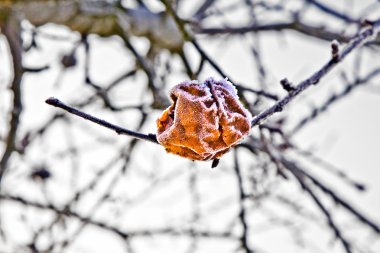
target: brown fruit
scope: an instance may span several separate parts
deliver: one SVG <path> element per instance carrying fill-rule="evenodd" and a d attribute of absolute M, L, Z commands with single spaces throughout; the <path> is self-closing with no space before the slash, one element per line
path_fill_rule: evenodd
<path fill-rule="evenodd" d="M 212 160 L 220 157 L 232 147 L 238 144 L 241 139 L 250 133 L 252 115 L 243 107 L 238 98 L 236 89 L 227 79 L 218 81 L 212 78 L 208 78 L 203 84 L 196 81 L 188 81 L 180 83 L 171 89 L 170 94 L 173 104 L 165 110 L 157 121 L 157 136 L 159 143 L 165 147 L 168 152 L 194 160 Z"/>

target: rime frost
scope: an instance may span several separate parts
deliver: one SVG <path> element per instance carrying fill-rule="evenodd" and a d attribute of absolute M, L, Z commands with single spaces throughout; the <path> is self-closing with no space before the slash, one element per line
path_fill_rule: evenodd
<path fill-rule="evenodd" d="M 165 147 L 167 151 L 181 156 L 195 160 L 210 160 L 220 157 L 249 133 L 252 116 L 239 102 L 236 88 L 226 78 L 218 81 L 211 77 L 200 83 L 196 80 L 182 82 L 171 89 L 170 94 L 173 104 L 165 110 L 161 116 L 157 121 L 157 133 L 158 141 Z"/>

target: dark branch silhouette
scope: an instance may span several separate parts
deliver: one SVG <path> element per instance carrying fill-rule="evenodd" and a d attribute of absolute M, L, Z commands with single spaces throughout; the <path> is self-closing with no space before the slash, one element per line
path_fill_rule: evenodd
<path fill-rule="evenodd" d="M 367 27 L 361 32 L 353 39 L 335 56 L 331 59 L 321 68 L 314 73 L 308 78 L 296 85 L 292 91 L 285 97 L 266 110 L 263 111 L 253 118 L 252 123 L 252 127 L 263 122 L 269 117 L 284 110 L 284 107 L 290 102 L 299 94 L 311 86 L 318 84 L 321 79 L 336 66 L 342 61 L 355 49 L 359 47 L 365 43 L 372 40 L 376 38 L 379 28 L 380 24 L 380 20 L 374 22 L 372 26 Z"/>
<path fill-rule="evenodd" d="M 50 98 L 45 101 L 46 103 L 55 107 L 60 108 L 66 111 L 82 118 L 88 120 L 97 124 L 115 131 L 118 135 L 119 134 L 130 136 L 139 139 L 152 142 L 158 144 L 157 140 L 154 134 L 148 134 L 148 135 L 136 132 L 117 126 L 102 119 L 97 118 L 65 104 L 59 100 L 55 98 Z"/>

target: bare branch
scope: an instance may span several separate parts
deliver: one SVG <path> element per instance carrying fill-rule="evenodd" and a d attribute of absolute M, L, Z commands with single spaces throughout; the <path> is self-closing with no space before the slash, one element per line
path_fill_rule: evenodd
<path fill-rule="evenodd" d="M 305 171 L 303 170 L 299 170 L 298 173 L 300 173 L 309 179 L 319 188 L 324 192 L 330 196 L 335 202 L 343 207 L 351 213 L 356 217 L 364 224 L 368 226 L 377 233 L 380 234 L 380 226 L 378 225 L 362 214 L 346 201 L 322 183 L 316 178 Z"/>
<path fill-rule="evenodd" d="M 254 126 L 261 123 L 269 117 L 283 110 L 286 105 L 290 102 L 298 95 L 305 90 L 311 86 L 316 84 L 330 71 L 349 54 L 355 49 L 359 47 L 366 42 L 375 39 L 380 25 L 380 20 L 373 23 L 373 25 L 366 28 L 361 32 L 353 39 L 350 42 L 345 48 L 343 48 L 339 54 L 338 61 L 332 59 L 327 62 L 323 67 L 313 74 L 308 78 L 297 85 L 286 97 L 282 99 L 266 110 L 262 112 L 252 119 L 252 126 Z"/>
<path fill-rule="evenodd" d="M 83 216 L 76 212 L 69 209 L 62 210 L 57 207 L 50 204 L 47 205 L 32 201 L 27 200 L 21 197 L 8 195 L 0 194 L 0 199 L 14 202 L 19 203 L 26 206 L 34 207 L 39 209 L 52 211 L 60 215 L 70 217 L 76 218 L 82 222 L 90 224 L 114 233 L 118 235 L 124 239 L 129 239 L 132 237 L 149 237 L 153 235 L 189 236 L 195 234 L 199 237 L 228 239 L 235 240 L 238 238 L 230 231 L 221 232 L 215 231 L 203 230 L 183 229 L 170 227 L 151 229 L 143 230 L 145 229 L 138 230 L 134 230 L 126 232 L 119 228 L 110 225 L 104 222 L 98 221 L 93 220 Z"/>
<path fill-rule="evenodd" d="M 168 11 L 173 17 L 179 29 L 183 35 L 183 37 L 193 45 L 199 53 L 201 55 L 202 59 L 201 63 L 203 63 L 203 60 L 207 61 L 222 77 L 227 78 L 234 84 L 239 92 L 244 91 L 248 91 L 253 93 L 259 96 L 265 97 L 269 99 L 276 100 L 278 99 L 276 95 L 271 94 L 268 92 L 262 90 L 258 90 L 251 88 L 245 87 L 237 82 L 233 81 L 221 68 L 205 51 L 199 44 L 196 40 L 186 29 L 184 21 L 180 19 L 168 2 L 166 0 L 162 0 L 166 7 Z"/>
<path fill-rule="evenodd" d="M 326 41 L 330 41 L 337 40 L 343 43 L 351 41 L 351 37 L 343 34 L 341 32 L 329 30 L 322 26 L 310 25 L 296 20 L 291 22 L 283 22 L 264 24 L 256 24 L 244 26 L 236 27 L 207 27 L 209 28 L 197 27 L 195 24 L 193 27 L 195 33 L 199 34 L 216 35 L 221 34 L 236 35 L 248 33 L 252 33 L 270 31 L 279 31 L 292 30 L 308 36 Z M 380 39 L 374 39 L 371 43 L 378 45 L 380 44 Z"/>
<path fill-rule="evenodd" d="M 319 107 L 314 109 L 310 114 L 301 120 L 299 122 L 288 134 L 293 135 L 297 132 L 303 128 L 309 123 L 322 114 L 327 111 L 330 106 L 345 97 L 357 88 L 362 86 L 368 84 L 370 80 L 376 76 L 380 75 L 380 68 L 378 68 L 368 73 L 365 77 L 359 78 L 353 82 L 348 84 L 347 85 L 342 91 L 336 94 L 331 95 L 322 106 Z"/>
<path fill-rule="evenodd" d="M 195 18 L 199 20 L 204 19 L 202 18 L 206 15 L 207 9 L 208 9 L 214 4 L 215 0 L 205 0 L 203 3 L 198 9 L 193 16 Z"/>
<path fill-rule="evenodd" d="M 296 163 L 284 157 L 281 152 L 280 152 L 272 146 L 268 146 L 267 153 L 272 159 L 280 163 L 294 175 L 303 187 L 303 183 L 306 184 L 305 179 L 309 180 L 317 187 L 333 199 L 335 203 L 345 208 L 349 212 L 357 218 L 361 222 L 372 229 L 376 233 L 380 234 L 380 226 L 366 217 L 355 208 L 322 182 L 312 175 L 299 167 Z M 314 198 L 313 196 L 310 197 Z"/>
<path fill-rule="evenodd" d="M 344 248 L 347 253 L 352 253 L 352 249 L 351 245 L 348 240 L 344 237 L 341 231 L 335 223 L 332 217 L 332 216 L 328 210 L 323 204 L 321 201 L 313 191 L 309 185 L 305 182 L 305 178 L 298 168 L 295 163 L 292 162 L 285 159 L 281 159 L 282 163 L 295 177 L 300 184 L 303 189 L 309 194 L 312 199 L 324 214 L 328 222 L 328 224 L 332 229 L 334 231 L 335 235 L 339 240 L 342 244 Z"/>
<path fill-rule="evenodd" d="M 241 169 L 239 163 L 237 153 L 238 149 L 234 149 L 234 170 L 237 180 L 238 187 L 239 191 L 239 220 L 241 224 L 242 228 L 242 233 L 240 241 L 241 241 L 241 246 L 246 253 L 251 253 L 254 251 L 250 248 L 248 239 L 249 237 L 248 230 L 249 226 L 248 224 L 245 203 L 246 194 L 244 190 L 243 181 L 243 177 L 241 173 Z"/>
<path fill-rule="evenodd" d="M 0 186 L 2 177 L 5 172 L 7 165 L 12 153 L 16 148 L 16 136 L 19 125 L 20 120 L 20 116 L 23 108 L 22 103 L 22 91 L 21 86 L 22 78 L 24 71 L 22 64 L 22 49 L 21 32 L 20 23 L 17 17 L 11 12 L 6 8 L 0 8 L 0 16 L 6 20 L 0 20 L 0 29 L 7 39 L 13 63 L 13 78 L 12 83 L 10 87 L 13 93 L 13 102 L 11 112 L 11 116 L 8 133 L 6 139 L 6 145 L 5 150 L 0 160 Z"/>
<path fill-rule="evenodd" d="M 50 98 L 45 101 L 45 102 L 50 105 L 60 108 L 68 112 L 95 123 L 115 131 L 117 134 L 121 134 L 131 136 L 135 138 L 143 140 L 152 142 L 158 144 L 155 134 L 148 134 L 148 135 L 136 132 L 117 126 L 106 121 L 95 117 L 78 110 L 65 104 L 59 100 L 55 98 Z"/>
<path fill-rule="evenodd" d="M 316 0 L 307 0 L 307 2 L 313 5 L 324 12 L 325 12 L 331 15 L 348 23 L 359 23 L 359 20 L 352 18 L 349 16 L 332 8 L 332 7 L 326 5 Z"/>

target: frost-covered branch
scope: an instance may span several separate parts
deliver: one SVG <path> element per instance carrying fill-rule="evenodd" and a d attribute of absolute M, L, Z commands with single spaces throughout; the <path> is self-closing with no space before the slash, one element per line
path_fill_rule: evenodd
<path fill-rule="evenodd" d="M 349 42 L 352 37 L 346 35 L 338 31 L 335 31 L 326 27 L 310 24 L 296 20 L 295 21 L 285 22 L 275 22 L 267 24 L 256 24 L 236 27 L 232 27 L 227 26 L 223 27 L 203 27 L 194 25 L 194 30 L 197 34 L 216 35 L 240 35 L 250 33 L 269 32 L 278 31 L 276 32 L 288 31 L 292 30 L 304 35 L 310 36 L 310 37 L 327 41 L 337 40 L 341 42 Z M 380 38 L 376 38 L 371 43 L 378 45 L 380 44 Z"/>
<path fill-rule="evenodd" d="M 323 105 L 317 108 L 313 109 L 311 113 L 306 117 L 301 120 L 297 124 L 289 133 L 291 135 L 295 134 L 297 132 L 324 112 L 328 110 L 332 104 L 340 100 L 353 92 L 357 88 L 365 85 L 370 83 L 370 80 L 379 75 L 380 75 L 380 68 L 376 68 L 365 76 L 357 79 L 353 82 L 346 84 L 345 88 L 340 92 L 339 93 L 333 94 L 327 99 Z"/>
<path fill-rule="evenodd" d="M 264 121 L 269 117 L 277 113 L 282 111 L 287 104 L 292 101 L 295 97 L 308 88 L 313 85 L 316 85 L 320 80 L 322 78 L 350 54 L 354 50 L 358 48 L 362 45 L 367 42 L 375 39 L 377 35 L 379 29 L 380 23 L 380 19 L 372 24 L 366 27 L 340 51 L 338 55 L 329 60 L 324 66 L 314 73 L 308 78 L 301 82 L 290 91 L 287 96 L 282 99 L 269 108 L 263 111 L 253 118 L 252 122 L 252 126 L 258 125 Z"/>

